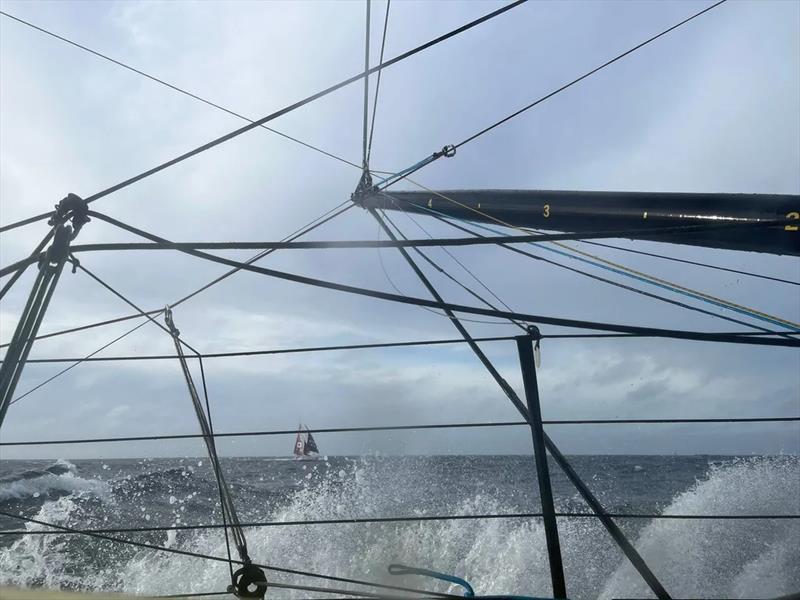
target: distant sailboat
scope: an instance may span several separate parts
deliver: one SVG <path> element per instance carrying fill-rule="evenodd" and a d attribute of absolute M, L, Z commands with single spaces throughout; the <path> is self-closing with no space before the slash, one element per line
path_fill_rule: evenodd
<path fill-rule="evenodd" d="M 315 441 L 309 429 L 301 423 L 298 427 L 298 430 L 296 440 L 293 451 L 296 459 L 316 458 L 319 454 L 319 450 Z"/>

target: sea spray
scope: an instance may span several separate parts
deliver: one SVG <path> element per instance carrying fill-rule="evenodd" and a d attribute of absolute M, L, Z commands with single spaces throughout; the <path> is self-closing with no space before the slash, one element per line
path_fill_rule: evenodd
<path fill-rule="evenodd" d="M 535 475 L 530 457 L 475 457 L 401 457 L 337 458 L 309 462 L 266 459 L 228 459 L 223 462 L 242 520 L 287 522 L 299 520 L 526 512 L 538 512 Z M 547 595 L 551 588 L 541 521 L 519 518 L 367 524 L 281 525 L 246 529 L 250 551 L 257 562 L 342 577 L 352 577 L 435 590 L 459 592 L 441 583 L 416 577 L 397 578 L 387 575 L 386 565 L 397 562 L 440 570 L 468 578 L 479 594 Z M 577 469 L 611 510 L 681 514 L 737 514 L 798 513 L 800 462 L 796 457 L 713 459 L 705 457 L 572 457 Z M 674 596 L 773 597 L 800 587 L 795 566 L 800 560 L 797 524 L 793 521 L 654 521 L 622 519 L 620 524 Z M 1 509 L 72 527 L 145 526 L 220 522 L 213 476 L 207 466 L 174 460 L 81 462 L 71 475 L 90 484 L 54 498 L 7 498 Z M 194 593 L 225 590 L 229 577 L 226 564 L 100 541 L 76 535 L 29 535 L 0 541 L 0 583 L 151 594 Z M 573 599 L 650 596 L 596 519 L 558 519 L 568 590 Z M 112 534 L 158 545 L 222 557 L 226 555 L 223 531 L 213 530 Z M 567 481 L 554 470 L 554 488 L 558 510 L 585 510 Z M 318 585 L 343 584 L 266 572 L 270 580 Z M 305 593 L 280 590 L 280 598 L 305 597 Z M 4 520 L 1 526 L 18 528 L 18 523 Z"/>

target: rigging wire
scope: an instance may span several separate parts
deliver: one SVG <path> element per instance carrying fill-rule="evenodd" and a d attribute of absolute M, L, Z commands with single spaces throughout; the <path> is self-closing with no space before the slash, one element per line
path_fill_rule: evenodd
<path fill-rule="evenodd" d="M 540 98 L 490 125 L 471 135 L 455 145 L 457 149 L 485 134 L 543 102 L 618 61 L 697 18 L 726 2 L 726 0 L 721 0 L 711 5 L 639 44 L 568 83 L 554 91 Z"/>
<path fill-rule="evenodd" d="M 223 488 L 223 481 L 221 477 L 221 469 L 218 477 L 215 469 L 215 475 L 220 501 L 220 510 L 222 521 L 226 551 L 228 562 L 229 574 L 232 582 L 235 582 L 235 578 L 230 547 L 230 539 L 228 533 L 228 518 L 225 507 L 225 493 L 228 492 L 228 501 L 232 503 L 228 489 Z M 210 435 L 210 443 L 209 447 L 214 449 L 214 457 L 216 457 L 216 439 L 214 431 L 207 385 L 202 355 L 197 354 L 205 403 Z M 173 337 L 176 347 L 180 347 L 177 341 L 177 335 Z M 236 526 L 241 528 L 241 524 L 237 522 Z M 214 460 L 212 459 L 212 466 L 214 466 Z M 186 361 L 182 361 L 183 367 Z M 188 366 L 186 366 L 186 372 L 188 372 Z M 214 468 L 220 468 L 217 464 Z M 240 534 L 244 539 L 244 533 Z M 209 439 L 206 439 L 207 444 L 209 443 Z"/>
<path fill-rule="evenodd" d="M 543 425 L 563 426 L 570 425 L 643 425 L 745 423 L 783 423 L 800 422 L 800 416 L 785 417 L 672 418 L 652 419 L 594 419 L 542 420 Z M 530 426 L 526 421 L 509 421 L 507 422 L 478 422 L 383 426 L 342 427 L 307 429 L 312 433 L 354 433 L 385 431 L 408 431 L 442 429 L 463 429 Z M 107 443 L 199 439 L 203 434 L 163 434 L 161 435 L 129 436 L 121 437 L 0 442 L 0 446 L 59 445 L 94 443 Z M 216 433 L 215 438 L 254 437 L 280 435 L 295 435 L 297 430 L 269 430 L 265 431 L 244 431 Z M 478 337 L 474 341 L 481 341 Z"/>
<path fill-rule="evenodd" d="M 399 295 L 405 296 L 408 295 L 399 288 L 389 274 L 383 259 L 382 250 L 381 246 L 376 248 L 376 249 L 381 269 L 385 278 L 390 285 Z M 496 325 L 505 325 L 506 323 L 499 321 L 487 320 L 471 318 L 463 318 L 464 321 L 481 324 Z M 449 318 L 445 313 L 438 310 L 423 306 L 421 306 L 422 309 L 439 317 Z M 378 224 L 378 239 L 380 242 L 382 229 Z"/>
<path fill-rule="evenodd" d="M 218 358 L 281 354 L 333 351 L 364 349 L 370 349 L 455 344 L 465 343 L 462 338 L 456 339 L 426 340 L 395 342 L 382 342 L 332 346 L 302 347 L 278 349 L 234 351 L 228 352 L 209 352 L 199 354 L 204 358 Z M 158 360 L 175 359 L 178 355 L 171 354 L 167 355 L 134 355 L 103 357 L 84 359 L 88 362 L 107 362 L 137 360 Z M 26 363 L 48 363 L 71 362 L 81 359 L 70 357 L 50 358 L 28 359 Z M 491 336 L 474 339 L 483 342 L 508 341 L 515 339 L 514 336 Z M 591 334 L 587 337 L 629 337 L 622 334 Z M 542 335 L 543 338 L 561 337 L 557 336 Z"/>
<path fill-rule="evenodd" d="M 148 543 L 114 537 L 62 525 L 58 525 L 29 517 L 17 515 L 0 510 L 0 516 L 51 528 L 59 531 L 75 533 L 104 540 L 148 549 L 219 562 L 228 562 L 227 558 L 172 548 L 164 547 Z M 417 589 L 349 578 L 340 577 L 262 564 L 250 563 L 257 567 L 279 573 L 322 579 L 344 583 L 351 583 L 376 588 L 430 595 L 439 598 L 451 598 L 462 600 L 461 596 L 450 594 Z M 373 597 L 366 592 L 348 590 L 342 592 L 359 596 Z M 234 559 L 230 561 L 236 564 L 244 564 L 243 561 Z"/>
<path fill-rule="evenodd" d="M 473 272 L 462 262 L 445 246 L 441 246 L 441 249 L 474 280 L 486 291 L 493 297 L 505 308 L 510 311 L 514 310 L 506 303 Z M 434 239 L 431 233 L 416 219 L 408 212 L 399 207 L 395 201 L 396 199 L 388 193 L 382 192 L 385 196 L 389 197 L 392 201 L 405 215 L 408 218 L 430 239 Z M 385 210 L 381 213 L 386 216 Z"/>
<path fill-rule="evenodd" d="M 638 250 L 605 243 L 580 240 L 583 243 L 592 245 L 656 258 L 721 271 L 782 283 L 798 286 L 800 286 L 800 282 L 785 279 L 736 269 L 719 266 L 701 262 L 688 260 L 666 255 Z"/>
<path fill-rule="evenodd" d="M 588 253 L 564 243 L 554 241 L 553 244 L 568 251 L 541 246 L 542 248 L 555 253 L 636 279 L 661 288 L 746 315 L 752 318 L 769 322 L 788 329 L 800 330 L 799 324 L 764 313 L 746 306 L 737 304 L 712 295 L 697 291 L 625 266 L 621 264 Z M 512 225 L 477 208 L 471 207 L 419 183 L 408 179 L 411 183 L 435 195 L 478 214 L 505 227 L 528 233 L 538 233 L 538 231 Z M 503 233 L 481 224 L 473 223 L 476 227 L 498 234 Z M 577 253 L 589 259 L 573 256 L 569 252 Z M 429 212 L 438 212 L 431 208 L 419 207 Z M 591 261 L 599 261 L 603 265 L 598 265 Z M 754 324 L 749 327 L 757 328 Z"/>
<path fill-rule="evenodd" d="M 369 112 L 369 64 L 370 40 L 371 0 L 365 0 L 366 8 L 365 42 L 364 75 L 363 81 L 364 85 L 363 104 L 363 129 L 362 152 L 362 169 L 366 172 L 368 169 L 368 134 Z"/>
<path fill-rule="evenodd" d="M 436 270 L 486 306 L 495 310 L 498 308 L 454 277 L 426 255 L 418 248 L 414 247 L 413 250 L 425 261 Z M 397 235 L 404 240 L 409 240 L 394 222 L 387 216 L 385 211 L 380 211 L 382 216 L 392 227 Z M 511 319 L 511 324 L 520 328 L 523 332 L 527 333 L 527 328 L 517 321 Z M 441 316 L 448 316 L 443 313 L 435 312 Z M 490 323 L 497 324 L 495 321 Z M 470 319 L 461 319 L 468 321 Z"/>
<path fill-rule="evenodd" d="M 370 161 L 372 144 L 373 140 L 375 123 L 382 71 L 378 71 L 374 99 L 369 137 L 367 148 L 365 164 L 368 166 Z M 379 64 L 383 63 L 388 24 L 389 15 L 391 0 L 386 0 L 386 7 L 381 46 Z"/>
<path fill-rule="evenodd" d="M 337 90 L 379 71 L 413 56 L 509 11 L 525 3 L 528 0 L 516 0 L 495 10 L 416 47 L 366 71 L 355 75 L 274 112 L 195 148 L 136 175 L 85 198 L 87 204 L 116 192 L 166 169 L 239 136 L 253 129 L 315 101 Z M 20 225 L 16 223 L 0 229 L 0 233 Z M 26 222 L 34 222 L 29 218 Z"/>
<path fill-rule="evenodd" d="M 172 311 L 168 306 L 165 310 L 165 317 L 183 373 L 189 393 L 208 453 L 209 458 L 215 477 L 220 499 L 220 507 L 223 517 L 223 524 L 230 520 L 230 529 L 239 557 L 246 566 L 251 562 L 248 552 L 246 538 L 240 523 L 230 491 L 225 479 L 217 453 L 211 420 L 210 408 L 204 372 L 202 365 L 202 358 L 198 356 L 201 368 L 203 388 L 208 412 L 204 413 L 202 404 L 185 357 L 183 351 L 184 342 L 180 339 L 180 331 L 174 326 Z M 236 581 L 232 566 L 228 532 L 225 527 L 225 539 L 231 578 L 235 587 Z"/>
<path fill-rule="evenodd" d="M 487 127 L 468 137 L 459 143 L 449 147 L 453 151 L 435 153 L 396 175 L 379 183 L 378 188 L 383 189 L 398 182 L 443 156 L 454 156 L 456 150 L 497 127 L 578 83 L 656 40 L 668 34 L 707 12 L 726 2 L 726 0 L 720 0 L 714 4 L 700 11 L 656 35 L 650 38 L 564 85 Z"/>
<path fill-rule="evenodd" d="M 691 225 L 682 225 L 654 228 L 553 233 L 531 232 L 535 230 L 522 229 L 525 233 L 513 236 L 503 234 L 492 236 L 457 238 L 433 238 L 428 234 L 429 239 L 411 239 L 380 241 L 368 240 L 330 240 L 294 242 L 288 241 L 169 242 L 133 242 L 80 244 L 71 246 L 71 253 L 107 251 L 198 250 L 202 249 L 229 250 L 261 249 L 266 250 L 291 249 L 346 249 L 388 247 L 448 247 L 505 243 L 515 244 L 553 242 L 568 240 L 581 241 L 634 236 L 645 231 L 650 234 L 677 233 L 702 233 L 733 229 L 744 230 L 758 229 L 786 224 L 786 220 L 779 219 L 758 222 Z M 19 260 L 0 269 L 1 278 L 37 262 L 41 256 L 41 252 Z M 398 199 L 381 190 L 380 194 L 389 197 L 395 205 Z M 569 248 L 577 253 L 581 251 Z M 87 211 L 91 216 L 94 211 Z"/>
<path fill-rule="evenodd" d="M 338 525 L 400 523 L 417 523 L 447 521 L 494 520 L 513 519 L 535 519 L 544 516 L 539 512 L 522 512 L 520 513 L 487 513 L 483 514 L 380 517 L 340 519 L 331 519 L 242 523 L 244 528 L 256 528 L 329 525 Z M 46 530 L 0 530 L 0 535 L 64 535 L 88 533 L 106 534 L 111 533 L 148 533 L 170 531 L 198 531 L 219 529 L 224 526 L 217 524 L 201 524 L 199 525 L 182 525 L 85 529 L 70 531 Z M 613 518 L 671 520 L 793 520 L 800 519 L 800 514 L 674 514 L 652 513 L 628 513 L 612 512 L 607 515 Z M 596 518 L 597 514 L 590 512 L 556 512 L 555 516 L 562 518 Z"/>
<path fill-rule="evenodd" d="M 16 402 L 38 390 L 122 339 L 133 333 L 149 322 L 145 320 L 101 347 L 41 382 L 18 397 L 12 402 Z M 336 206 L 286 237 L 285 240 L 292 240 L 302 236 L 354 207 L 346 201 Z M 269 250 L 257 254 L 246 262 L 236 266 L 210 282 L 171 304 L 171 306 L 175 307 L 185 302 L 241 270 L 245 267 L 270 254 L 273 250 Z M 149 318 L 153 315 L 157 316 L 163 313 L 164 309 L 156 311 L 142 311 L 130 316 L 79 327 L 34 338 L 34 340 L 88 329 L 113 322 L 118 322 L 132 318 L 140 318 L 143 314 Z"/>
<path fill-rule="evenodd" d="M 785 336 L 783 332 L 775 332 L 729 316 L 723 315 L 650 292 L 643 290 L 597 275 L 531 253 L 506 244 L 499 244 L 499 246 L 516 253 L 538 261 L 541 261 L 595 280 L 600 281 L 625 290 L 689 310 L 759 330 L 760 333 L 768 333 Z M 451 221 L 443 217 L 437 212 L 433 217 L 460 230 L 480 236 L 481 234 Z"/>
<path fill-rule="evenodd" d="M 243 115 L 204 98 L 185 89 L 154 76 L 121 61 L 39 26 L 1 10 L 0 14 L 17 22 L 100 58 L 130 71 L 191 98 L 235 117 L 252 123 L 253 120 Z M 360 169 L 359 165 L 318 147 L 291 136 L 278 130 L 262 125 L 261 127 L 271 132 L 310 149 L 348 165 Z M 32 217 L 28 222 L 35 222 L 36 217 Z M 24 222 L 20 225 L 28 224 Z"/>
<path fill-rule="evenodd" d="M 339 204 L 282 239 L 281 243 L 290 242 L 296 239 L 349 210 L 354 207 L 348 200 Z M 125 316 L 93 323 L 37 336 L 34 340 L 38 340 L 83 331 L 97 327 L 113 324 L 141 317 L 141 313 L 134 313 Z M 176 307 L 241 270 L 240 268 L 233 268 L 217 278 L 170 304 L 170 306 Z M 272 253 L 277 248 L 270 248 L 246 260 L 247 264 L 251 264 Z M 150 315 L 160 315 L 164 309 L 155 309 L 150 311 L 144 311 Z M 4 348 L 8 344 L 0 344 L 0 348 Z"/>
<path fill-rule="evenodd" d="M 800 347 L 800 340 L 792 338 L 786 339 L 773 339 L 758 337 L 731 336 L 726 334 L 647 327 L 597 322 L 495 310 L 400 295 L 305 276 L 243 263 L 219 256 L 199 251 L 189 250 L 181 250 L 181 252 L 209 261 L 236 267 L 266 276 L 316 287 L 405 304 L 450 310 L 456 312 L 558 326 L 632 334 L 651 337 L 662 337 L 755 345 L 763 345 L 789 347 Z M 92 216 L 134 234 L 159 243 L 172 243 L 165 239 L 127 224 L 107 215 L 92 211 Z"/>
<path fill-rule="evenodd" d="M 1 300 L 13 286 L 20 277 L 22 276 L 28 265 L 26 264 L 25 266 L 18 268 L 11 278 L 6 283 L 0 292 L 0 298 Z M 55 234 L 55 227 L 52 227 L 44 237 L 31 254 L 30 257 L 36 256 L 38 262 L 38 257 L 39 255 L 50 240 Z"/>

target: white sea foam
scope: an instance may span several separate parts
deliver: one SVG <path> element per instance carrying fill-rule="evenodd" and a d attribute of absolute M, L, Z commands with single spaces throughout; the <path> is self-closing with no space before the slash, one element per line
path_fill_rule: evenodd
<path fill-rule="evenodd" d="M 265 527 L 246 531 L 251 556 L 258 562 L 307 571 L 442 591 L 443 587 L 427 579 L 390 577 L 385 571 L 388 564 L 396 562 L 439 570 L 468 578 L 478 594 L 518 594 L 547 596 L 551 592 L 543 530 L 539 521 L 502 519 L 400 523 Z M 800 587 L 800 525 L 794 521 L 697 521 L 656 520 L 631 539 L 670 592 L 677 597 L 767 598 L 789 593 Z M 189 593 L 225 589 L 228 577 L 226 564 L 143 549 L 125 549 L 110 566 L 76 582 L 70 562 L 83 560 L 69 546 L 69 536 L 28 536 L 0 552 L 0 582 L 116 590 L 139 594 Z M 690 489 L 676 496 L 666 510 L 666 514 L 761 514 L 798 512 L 800 461 L 796 458 L 735 460 L 716 467 Z M 650 597 L 649 592 L 595 519 L 560 520 L 561 541 L 570 598 Z M 333 471 L 321 482 L 298 489 L 286 506 L 271 517 L 279 521 L 377 516 L 391 512 L 394 495 L 404 492 L 400 482 L 395 489 L 386 488 L 382 477 L 379 490 L 369 467 L 357 467 L 345 477 Z M 226 555 L 222 531 L 208 530 L 186 536 L 164 533 L 157 544 L 221 557 Z M 68 523 L 77 509 L 73 497 L 46 502 L 36 517 L 49 522 Z M 494 501 L 478 493 L 460 504 L 459 513 L 472 514 L 505 510 Z M 351 585 L 303 578 L 305 584 L 355 588 Z M 300 579 L 267 571 L 270 580 L 296 582 Z M 422 505 L 415 513 L 427 514 Z M 294 595 L 282 590 L 281 597 Z"/>
<path fill-rule="evenodd" d="M 768 598 L 796 591 L 800 586 L 800 523 L 795 520 L 655 520 L 644 529 L 635 544 L 645 560 L 672 595 L 679 597 L 703 597 Z M 779 459 L 739 459 L 712 469 L 708 477 L 674 499 L 664 514 L 744 514 L 759 515 L 800 513 L 800 477 L 797 457 Z M 649 590 L 626 561 L 617 570 L 605 585 L 601 598 L 649 596 Z"/>
<path fill-rule="evenodd" d="M 54 465 L 34 476 L 8 480 L 0 482 L 0 502 L 5 502 L 11 500 L 21 500 L 32 498 L 46 497 L 51 494 L 61 495 L 82 492 L 87 492 L 99 495 L 107 492 L 107 486 L 103 481 L 92 479 L 85 479 L 78 476 L 75 465 L 66 460 L 60 459 Z"/>

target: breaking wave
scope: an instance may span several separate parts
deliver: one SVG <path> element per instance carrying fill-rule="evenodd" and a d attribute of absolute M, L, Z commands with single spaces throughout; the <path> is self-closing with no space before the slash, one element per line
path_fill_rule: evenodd
<path fill-rule="evenodd" d="M 394 561 L 449 572 L 469 579 L 478 594 L 550 595 L 551 591 L 543 528 L 537 519 L 480 520 L 266 527 L 247 530 L 250 553 L 262 563 L 342 577 L 350 577 L 445 591 L 441 584 L 417 578 L 388 578 L 385 567 Z M 643 525 L 622 520 L 621 524 L 658 577 L 674 597 L 768 598 L 797 591 L 800 585 L 800 524 L 793 520 L 655 520 Z M 0 583 L 155 594 L 186 593 L 224 590 L 228 577 L 226 564 L 92 540 L 73 535 L 24 535 L 0 551 Z M 311 465 L 293 489 L 269 495 L 270 482 L 257 480 L 237 491 L 262 501 L 242 519 L 282 521 L 378 516 L 390 514 L 428 515 L 440 512 L 424 501 L 426 490 L 418 490 L 420 501 L 409 505 L 405 500 L 411 475 L 381 473 L 381 467 L 367 461 L 351 461 L 346 468 Z M 712 466 L 695 484 L 674 496 L 664 514 L 746 514 L 799 513 L 800 461 L 796 456 L 728 460 Z M 577 599 L 652 596 L 595 519 L 561 519 L 559 523 L 569 597 Z M 84 493 L 79 491 L 43 503 L 35 517 L 44 521 L 67 525 L 85 521 L 89 512 L 118 511 L 121 501 L 107 498 L 100 505 L 85 506 Z M 154 544 L 224 557 L 224 539 L 219 529 L 195 532 L 157 532 L 135 538 Z M 455 504 L 454 513 L 471 514 L 513 511 L 494 494 L 479 490 Z M 177 510 L 174 491 L 160 490 L 170 497 L 163 510 Z M 266 576 L 277 581 L 299 581 L 269 572 Z M 113 485 L 112 497 L 125 490 L 121 480 Z M 280 597 L 303 597 L 303 592 L 294 595 L 283 589 Z M 327 585 L 319 580 L 303 580 L 309 585 Z M 73 470 L 53 477 L 75 477 Z M 161 474 L 151 479 L 158 485 Z"/>
<path fill-rule="evenodd" d="M 104 493 L 106 489 L 105 484 L 99 480 L 89 479 L 84 479 L 78 476 L 75 465 L 62 459 L 42 470 L 29 470 L 7 476 L 0 479 L 0 504 L 13 500 L 38 499 L 49 499 L 80 492 L 89 492 L 97 494 Z"/>
<path fill-rule="evenodd" d="M 678 597 L 709 596 L 740 598 L 770 598 L 798 591 L 800 585 L 800 521 L 763 519 L 759 520 L 695 520 L 691 521 L 653 520 L 639 535 L 636 547 L 671 594 Z M 676 497 L 663 513 L 667 515 L 696 514 L 743 514 L 760 515 L 800 513 L 800 476 L 797 457 L 739 459 L 712 467 L 707 478 Z M 600 597 L 648 596 L 648 589 L 628 563 L 620 566 L 606 584 Z"/>

